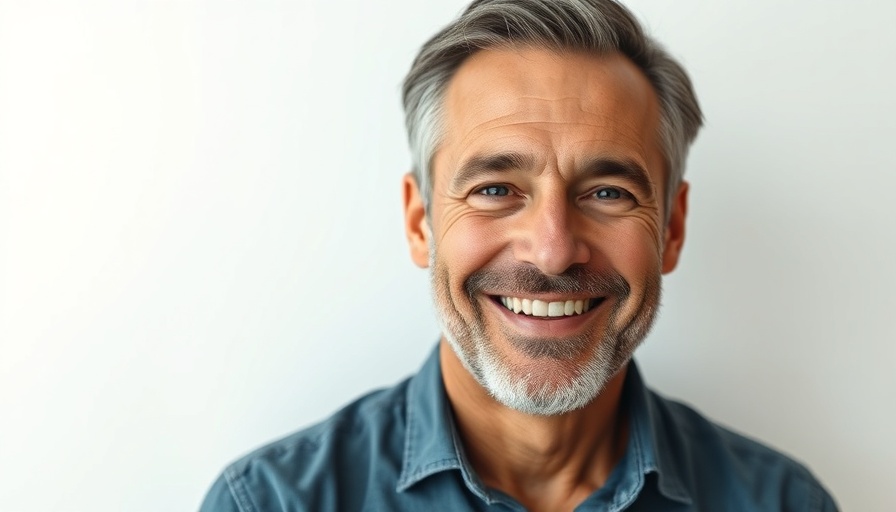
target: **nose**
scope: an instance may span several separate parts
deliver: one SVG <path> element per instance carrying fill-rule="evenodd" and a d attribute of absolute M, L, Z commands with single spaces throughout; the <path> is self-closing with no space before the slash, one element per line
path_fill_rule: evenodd
<path fill-rule="evenodd" d="M 531 204 L 524 215 L 520 217 L 514 242 L 514 256 L 519 261 L 530 263 L 547 275 L 559 275 L 575 264 L 583 264 L 590 260 L 590 249 L 581 234 L 584 227 L 575 212 L 575 208 L 564 195 L 555 193 L 554 197 L 543 197 Z"/>

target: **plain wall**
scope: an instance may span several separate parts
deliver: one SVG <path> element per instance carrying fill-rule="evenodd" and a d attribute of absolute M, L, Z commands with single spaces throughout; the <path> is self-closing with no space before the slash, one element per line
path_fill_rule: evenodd
<path fill-rule="evenodd" d="M 319 420 L 368 389 L 390 385 L 417 370 L 439 336 L 429 299 L 427 274 L 410 263 L 401 223 L 400 178 L 409 167 L 398 88 L 419 45 L 461 10 L 463 1 L 131 1 L 0 1 L 0 511 L 153 511 L 194 509 L 223 466 L 252 448 Z M 680 268 L 666 279 L 662 317 L 637 356 L 650 385 L 806 462 L 847 511 L 896 511 L 891 474 L 896 455 L 896 332 L 892 291 L 896 286 L 896 152 L 895 2 L 645 0 L 628 3 L 646 25 L 687 66 L 708 119 L 690 157 L 687 175 L 692 185 L 688 239 Z"/>

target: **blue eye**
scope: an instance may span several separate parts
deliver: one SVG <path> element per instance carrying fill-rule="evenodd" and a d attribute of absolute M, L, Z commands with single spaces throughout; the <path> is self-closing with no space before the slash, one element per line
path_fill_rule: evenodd
<path fill-rule="evenodd" d="M 506 196 L 510 194 L 510 190 L 506 186 L 494 185 L 492 186 L 485 187 L 479 190 L 479 194 L 487 196 Z"/>
<path fill-rule="evenodd" d="M 595 196 L 599 199 L 618 199 L 622 198 L 623 194 L 621 190 L 614 188 L 601 188 L 595 192 Z"/>

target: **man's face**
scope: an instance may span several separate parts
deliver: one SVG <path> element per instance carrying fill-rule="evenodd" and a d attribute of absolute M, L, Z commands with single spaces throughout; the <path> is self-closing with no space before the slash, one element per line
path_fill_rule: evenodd
<path fill-rule="evenodd" d="M 677 193 L 668 224 L 663 217 L 665 166 L 657 139 L 659 115 L 656 93 L 636 66 L 619 54 L 600 56 L 533 49 L 482 50 L 465 61 L 448 87 L 444 106 L 445 136 L 433 160 L 433 193 L 428 224 L 413 180 L 406 181 L 406 219 L 413 257 L 420 266 L 430 266 L 435 300 L 444 335 L 467 370 L 503 405 L 532 414 L 560 414 L 590 402 L 627 361 L 651 325 L 659 301 L 661 273 L 674 269 L 683 238 L 686 186 Z"/>

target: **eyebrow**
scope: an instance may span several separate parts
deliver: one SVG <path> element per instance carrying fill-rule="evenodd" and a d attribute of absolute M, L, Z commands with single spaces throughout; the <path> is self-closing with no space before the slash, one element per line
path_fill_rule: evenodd
<path fill-rule="evenodd" d="M 654 187 L 648 173 L 645 168 L 635 161 L 630 159 L 620 159 L 599 157 L 591 160 L 582 168 L 581 174 L 588 175 L 595 177 L 616 177 L 624 180 L 630 183 L 646 196 L 651 197 L 654 195 Z"/>
<path fill-rule="evenodd" d="M 462 190 L 468 184 L 477 180 L 483 176 L 513 170 L 532 171 L 536 164 L 536 159 L 531 155 L 515 152 L 506 152 L 502 153 L 475 156 L 462 165 L 451 181 L 452 190 Z M 646 196 L 654 196 L 654 187 L 646 169 L 634 160 L 603 157 L 599 157 L 590 160 L 577 171 L 578 175 L 586 177 L 617 177 L 630 183 Z"/>
<path fill-rule="evenodd" d="M 462 165 L 451 181 L 451 189 L 460 190 L 470 183 L 477 180 L 482 176 L 504 171 L 517 170 L 531 170 L 535 165 L 535 160 L 533 156 L 515 152 L 505 152 L 496 154 L 475 156 Z"/>

